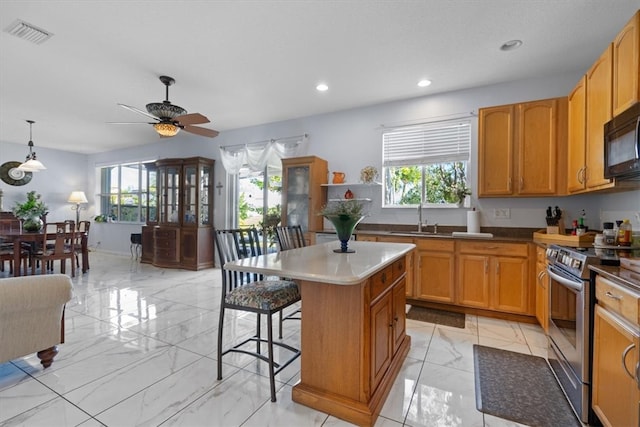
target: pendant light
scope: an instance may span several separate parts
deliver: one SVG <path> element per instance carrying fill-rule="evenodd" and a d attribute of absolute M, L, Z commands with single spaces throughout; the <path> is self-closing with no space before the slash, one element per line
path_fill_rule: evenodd
<path fill-rule="evenodd" d="M 21 164 L 17 169 L 28 172 L 38 172 L 47 168 L 40 162 L 36 158 L 36 153 L 32 151 L 34 145 L 32 139 L 32 126 L 35 122 L 31 120 L 26 120 L 30 127 L 30 138 L 28 144 L 29 149 L 29 153 L 26 157 L 25 162 Z"/>

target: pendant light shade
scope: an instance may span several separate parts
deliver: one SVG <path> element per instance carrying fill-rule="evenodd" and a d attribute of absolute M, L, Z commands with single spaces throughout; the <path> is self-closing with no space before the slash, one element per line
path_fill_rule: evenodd
<path fill-rule="evenodd" d="M 25 162 L 20 165 L 17 169 L 27 172 L 38 172 L 47 168 L 40 162 L 36 158 L 36 154 L 33 150 L 34 145 L 32 139 L 32 126 L 35 122 L 31 120 L 26 120 L 30 127 L 30 138 L 28 144 L 29 149 L 29 153 L 26 157 Z"/>

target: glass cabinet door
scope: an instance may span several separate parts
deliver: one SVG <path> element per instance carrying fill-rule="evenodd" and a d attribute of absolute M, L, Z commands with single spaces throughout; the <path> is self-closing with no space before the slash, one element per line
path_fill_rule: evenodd
<path fill-rule="evenodd" d="M 180 168 L 171 166 L 173 167 L 167 167 L 166 171 L 167 175 L 166 201 L 168 218 L 167 217 L 167 222 L 174 223 L 179 223 L 180 219 Z"/>
<path fill-rule="evenodd" d="M 197 165 L 187 165 L 184 169 L 184 205 L 184 213 L 183 224 L 196 224 L 197 204 L 198 198 L 197 194 L 198 186 L 198 170 Z"/>
<path fill-rule="evenodd" d="M 143 206 L 146 206 L 146 217 L 142 220 L 148 224 L 159 222 L 158 221 L 158 199 L 157 201 L 158 189 L 157 170 L 154 164 L 145 164 L 146 172 L 146 193 L 143 193 Z"/>
<path fill-rule="evenodd" d="M 286 195 L 287 225 L 293 226 L 298 225 L 302 226 L 303 231 L 307 231 L 309 227 L 309 183 L 310 171 L 309 166 L 292 166 L 287 169 Z"/>
<path fill-rule="evenodd" d="M 200 172 L 200 188 L 199 201 L 200 203 L 198 211 L 199 217 L 199 225 L 211 225 L 212 209 L 212 195 L 213 195 L 211 187 L 211 166 L 207 165 L 203 165 Z"/>

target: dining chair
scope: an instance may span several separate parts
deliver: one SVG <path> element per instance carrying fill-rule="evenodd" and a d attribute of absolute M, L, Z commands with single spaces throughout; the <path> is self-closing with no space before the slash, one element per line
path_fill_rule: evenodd
<path fill-rule="evenodd" d="M 3 234 L 8 233 L 19 232 L 21 228 L 20 220 L 16 218 L 12 219 L 4 219 L 0 219 L 0 271 L 4 271 L 5 261 L 9 261 L 9 270 L 10 274 L 14 274 L 14 269 L 20 268 L 20 265 L 14 266 L 15 252 L 16 248 L 13 242 L 9 241 L 5 241 L 2 237 Z M 23 264 L 23 268 L 26 274 L 28 268 L 28 264 L 30 256 L 29 248 L 21 245 L 18 249 L 20 252 L 20 259 Z"/>
<path fill-rule="evenodd" d="M 46 224 L 42 234 L 42 239 L 39 243 L 37 251 L 32 255 L 35 262 L 32 262 L 32 274 L 35 274 L 37 262 L 39 261 L 41 265 L 40 273 L 45 275 L 47 270 L 53 270 L 54 261 L 60 260 L 60 273 L 65 274 L 67 258 L 71 261 L 71 275 L 75 278 L 75 253 L 73 245 L 73 240 L 75 236 L 75 221 L 65 221 L 63 222 L 54 222 Z M 54 238 L 49 238 L 52 234 Z"/>
<path fill-rule="evenodd" d="M 83 255 L 82 252 L 82 244 L 83 236 L 79 235 L 76 235 L 74 241 L 74 248 L 76 263 L 76 268 L 80 268 L 79 257 Z M 79 222 L 77 226 L 77 231 L 85 234 L 84 238 L 88 240 L 90 227 L 91 223 L 90 221 L 84 220 Z M 89 268 L 89 261 L 87 256 L 86 267 Z"/>
<path fill-rule="evenodd" d="M 218 333 L 217 360 L 217 379 L 222 380 L 222 356 L 232 352 L 250 355 L 268 363 L 270 383 L 271 401 L 276 402 L 275 375 L 285 368 L 300 355 L 300 350 L 282 342 L 273 341 L 272 315 L 301 300 L 297 283 L 288 280 L 268 279 L 256 273 L 232 271 L 225 268 L 226 263 L 249 257 L 261 255 L 260 242 L 257 230 L 253 228 L 248 229 L 219 229 L 215 231 L 214 236 L 222 274 L 222 283 L 221 304 Z M 223 330 L 226 309 L 257 313 L 256 334 L 228 348 L 223 351 Z M 261 315 L 267 315 L 267 339 L 261 336 Z M 286 350 L 292 354 L 287 359 L 286 352 L 279 352 L 279 363 L 274 360 L 274 345 Z M 249 349 L 251 342 L 256 344 L 255 352 Z M 266 343 L 267 355 L 262 354 L 262 347 Z"/>
<path fill-rule="evenodd" d="M 275 229 L 279 250 L 282 251 L 298 248 L 306 246 L 303 232 L 300 225 L 296 225 L 294 226 L 276 226 Z M 279 317 L 279 338 L 282 339 L 283 335 L 283 322 L 286 320 L 301 320 L 301 309 L 299 308 L 285 316 L 283 311 L 280 312 Z"/>

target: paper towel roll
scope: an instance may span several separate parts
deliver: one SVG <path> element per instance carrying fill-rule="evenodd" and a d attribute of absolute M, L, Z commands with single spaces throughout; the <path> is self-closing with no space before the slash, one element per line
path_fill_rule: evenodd
<path fill-rule="evenodd" d="M 479 233 L 480 231 L 480 212 L 475 210 L 472 210 L 467 212 L 467 232 L 472 233 Z"/>

